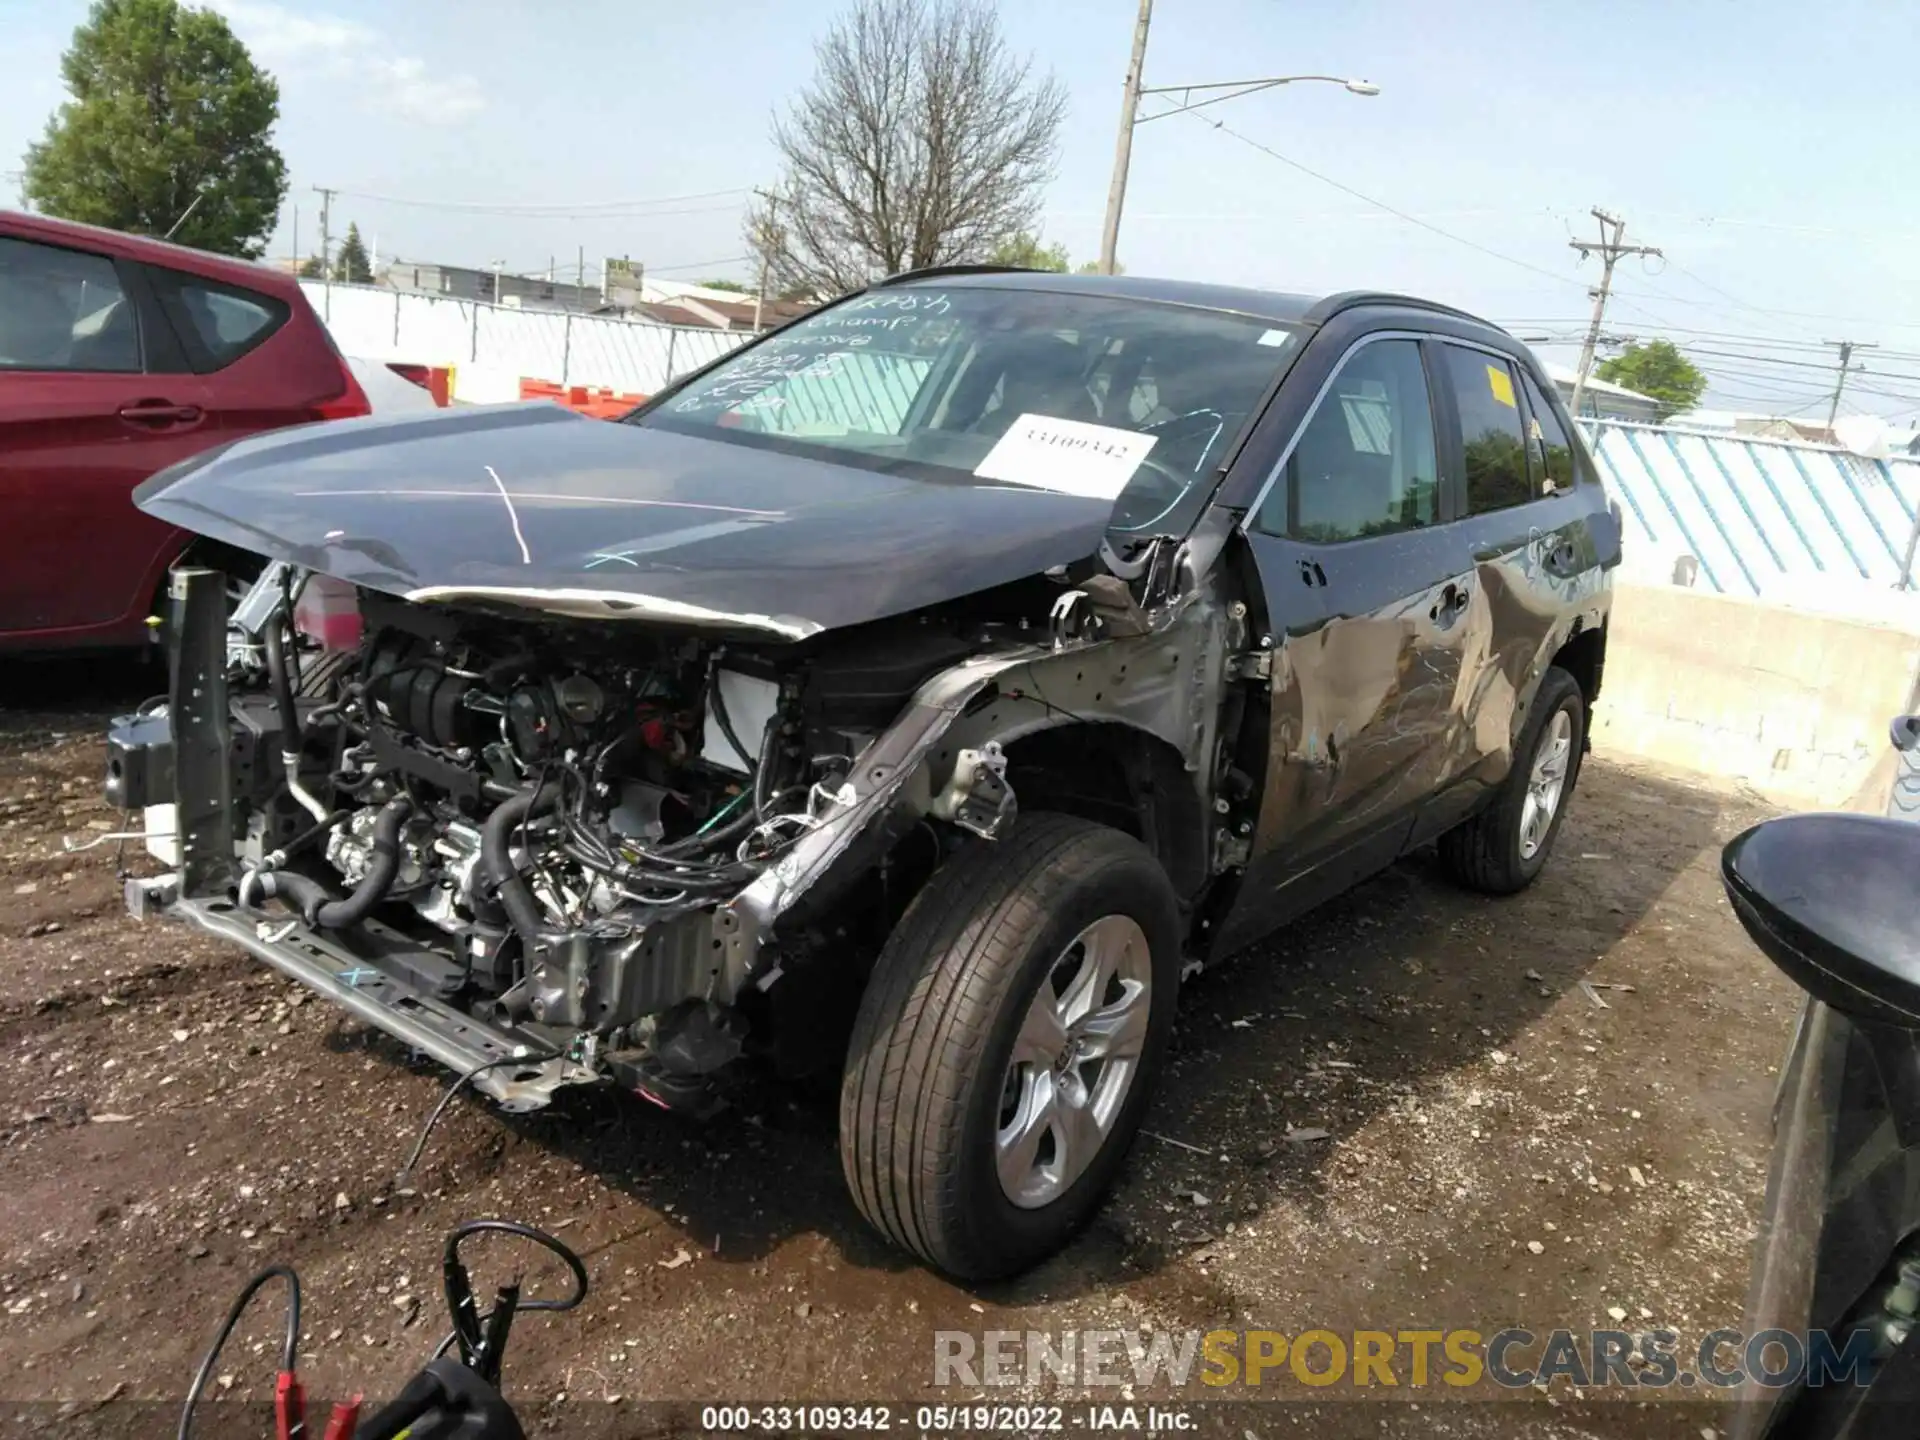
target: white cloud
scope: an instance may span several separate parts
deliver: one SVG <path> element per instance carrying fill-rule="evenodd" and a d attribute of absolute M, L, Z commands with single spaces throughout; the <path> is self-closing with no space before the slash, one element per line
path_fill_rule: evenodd
<path fill-rule="evenodd" d="M 427 74 L 424 62 L 412 57 L 368 58 L 364 61 L 381 83 L 375 90 L 385 106 L 404 116 L 428 122 L 445 124 L 470 117 L 484 108 L 487 100 L 478 80 L 462 73 L 439 78 Z"/>
<path fill-rule="evenodd" d="M 451 124 L 470 117 L 486 107 L 486 96 L 478 80 L 467 74 L 434 74 L 419 57 L 390 55 L 388 41 L 372 27 L 348 18 L 313 11 L 297 12 L 266 0 L 205 0 L 209 7 L 224 15 L 238 36 L 267 68 L 290 73 L 302 70 L 353 82 L 356 95 L 367 106 L 428 124 Z"/>

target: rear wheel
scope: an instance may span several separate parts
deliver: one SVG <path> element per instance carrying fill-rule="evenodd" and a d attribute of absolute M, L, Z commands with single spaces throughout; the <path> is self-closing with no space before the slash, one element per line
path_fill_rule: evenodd
<path fill-rule="evenodd" d="M 1440 859 L 1454 879 L 1471 888 L 1494 894 L 1513 894 L 1529 885 L 1545 865 L 1577 783 L 1585 738 L 1586 710 L 1580 686 L 1567 671 L 1552 666 L 1543 677 L 1530 716 L 1515 747 L 1514 762 L 1492 803 L 1472 818 L 1439 838 Z"/>
<path fill-rule="evenodd" d="M 842 1087 L 840 1135 L 843 1164 L 856 1204 L 877 1230 L 957 1278 L 983 1279 L 1017 1273 L 1059 1248 L 1089 1217 L 1117 1173 L 1150 1096 L 1170 1031 L 1179 966 L 1178 905 L 1162 869 L 1137 841 L 1109 828 L 1065 815 L 1024 817 L 1004 840 L 966 848 L 933 875 L 890 936 L 863 998 Z"/>

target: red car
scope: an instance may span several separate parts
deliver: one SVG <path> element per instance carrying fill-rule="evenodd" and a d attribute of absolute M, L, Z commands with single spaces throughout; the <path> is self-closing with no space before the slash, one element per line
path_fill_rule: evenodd
<path fill-rule="evenodd" d="M 0 538 L 0 651 L 140 643 L 169 569 L 195 538 L 137 510 L 129 500 L 133 487 L 156 471 L 210 447 L 262 430 L 369 413 L 368 399 L 290 274 L 141 237 L 44 217 L 0 210 Z"/>

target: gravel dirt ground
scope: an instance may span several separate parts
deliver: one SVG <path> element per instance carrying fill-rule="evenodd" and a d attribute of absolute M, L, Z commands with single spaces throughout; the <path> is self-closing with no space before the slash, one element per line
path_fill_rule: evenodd
<path fill-rule="evenodd" d="M 460 1219 L 499 1214 L 554 1228 L 587 1259 L 594 1291 L 582 1311 L 516 1324 L 507 1387 L 535 1434 L 693 1431 L 701 1401 L 967 1400 L 985 1391 L 932 1388 L 934 1331 L 1151 1329 L 1672 1328 L 1689 1337 L 1739 1321 L 1765 1175 L 1768 1108 L 1797 997 L 1743 940 L 1716 880 L 1719 845 L 1768 811 L 1750 796 L 1592 755 L 1552 863 L 1533 890 L 1503 902 L 1454 891 L 1420 858 L 1401 865 L 1231 964 L 1192 980 L 1182 997 L 1175 1058 L 1116 1196 L 1067 1253 L 1015 1284 L 967 1291 L 912 1266 L 866 1231 L 841 1189 L 831 1091 L 765 1087 L 705 1126 L 682 1122 L 613 1093 L 575 1094 L 541 1115 L 508 1118 L 465 1096 L 451 1106 L 406 1194 L 393 1178 L 448 1076 L 237 953 L 122 913 L 114 843 L 66 854 L 120 821 L 98 798 L 102 727 L 155 683 L 121 660 L 6 666 L 0 690 L 0 1024 L 10 1076 L 0 1115 L 0 1394 L 0 1416 L 27 1428 L 124 1413 L 129 1433 L 171 1431 L 171 1412 L 138 1403 L 178 1397 L 239 1284 L 272 1259 L 297 1264 L 306 1288 L 301 1367 L 314 1394 L 391 1394 L 444 1332 L 437 1263 L 442 1236 Z M 1727 1408 L 1694 1391 L 1649 1404 L 1618 1392 L 1408 1390 L 1380 1404 L 1292 1385 L 1228 1434 L 1699 1435 L 1725 1430 Z M 233 1398 L 271 1394 L 272 1305 L 244 1324 L 221 1366 Z M 1094 1393 L 1101 1402 L 1216 1399 L 1196 1382 L 1177 1396 L 1158 1383 Z M 645 1421 L 602 1422 L 634 1400 L 684 1402 Z"/>

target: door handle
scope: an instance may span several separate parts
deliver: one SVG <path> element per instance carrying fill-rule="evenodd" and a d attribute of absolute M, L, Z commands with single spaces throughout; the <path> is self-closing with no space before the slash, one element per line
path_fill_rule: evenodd
<path fill-rule="evenodd" d="M 121 407 L 117 413 L 124 421 L 146 428 L 166 428 L 197 423 L 204 413 L 199 406 L 174 404 L 163 400 L 144 400 Z"/>

